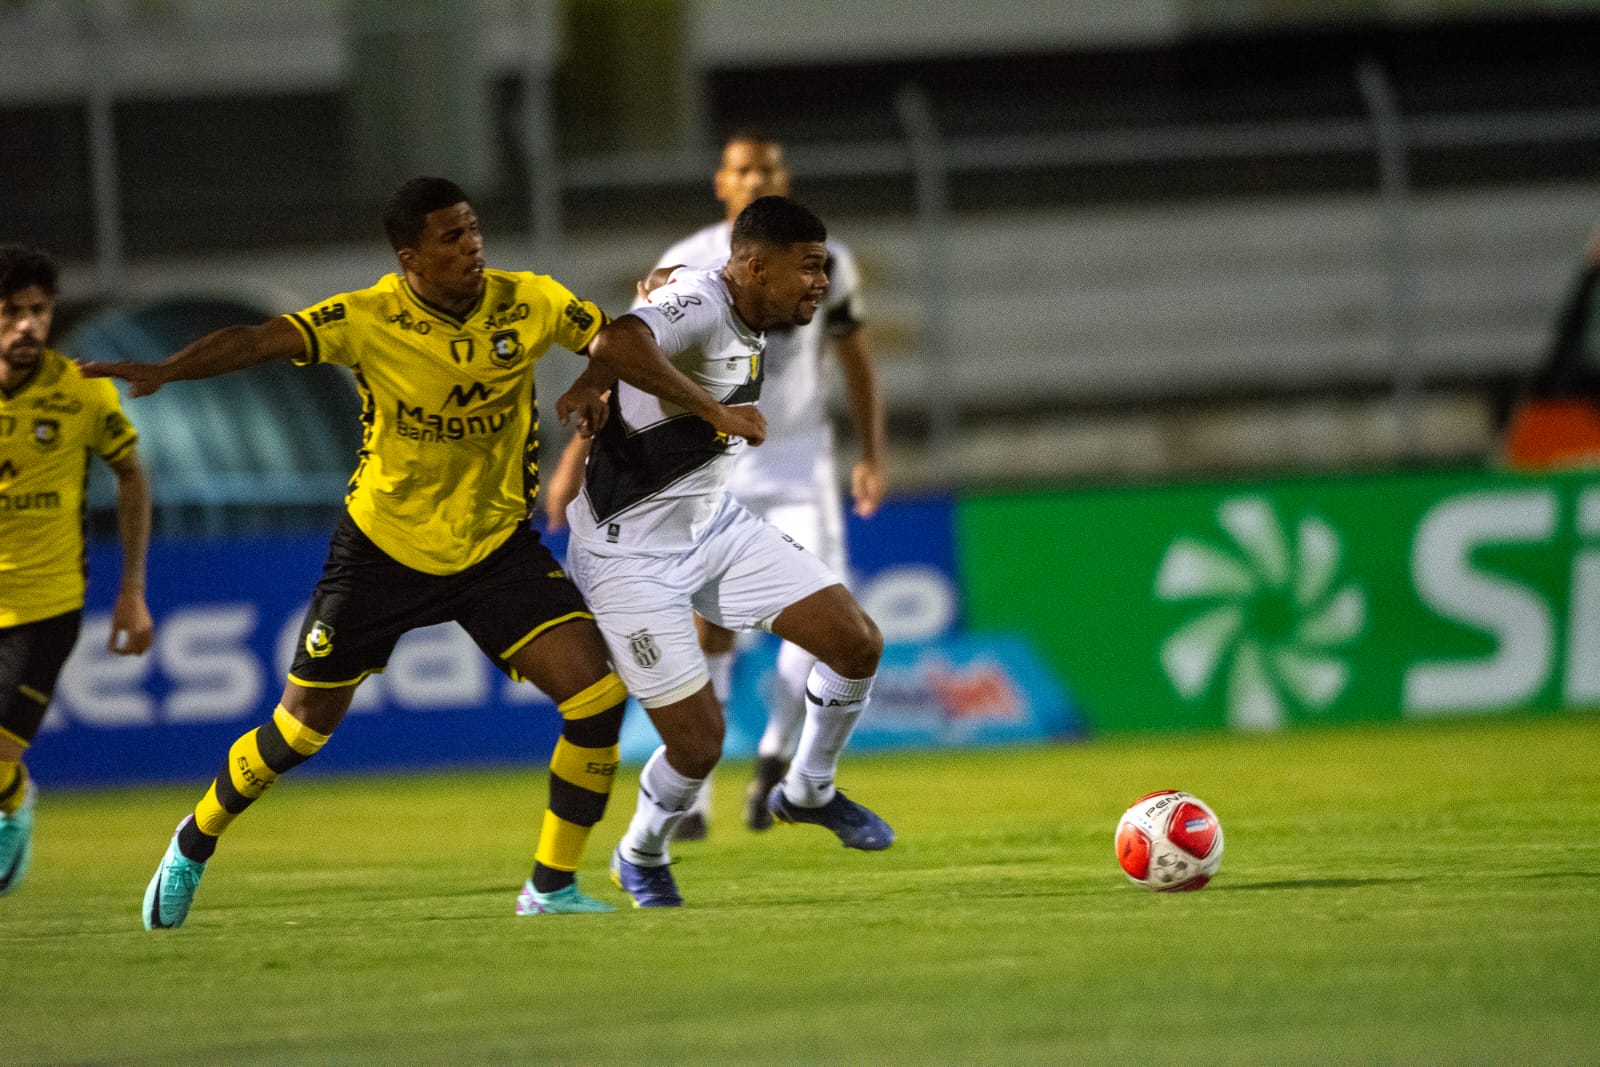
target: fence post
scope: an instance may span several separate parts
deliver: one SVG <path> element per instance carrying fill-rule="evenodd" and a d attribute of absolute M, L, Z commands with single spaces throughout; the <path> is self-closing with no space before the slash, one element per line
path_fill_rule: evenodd
<path fill-rule="evenodd" d="M 929 420 L 929 448 L 942 465 L 942 480 L 949 485 L 953 480 L 953 457 L 959 414 L 948 317 L 950 267 L 948 249 L 951 221 L 945 153 L 926 94 L 920 87 L 909 83 L 896 92 L 895 105 L 907 137 L 915 183 L 919 233 L 922 300 L 920 335 L 922 339 Z"/>
<path fill-rule="evenodd" d="M 556 67 L 559 35 L 564 32 L 554 0 L 535 0 L 527 13 L 527 39 L 537 43 L 524 69 L 522 108 L 522 149 L 528 185 L 529 269 L 556 275 L 563 267 L 561 260 L 564 250 L 563 177 L 557 144 L 555 106 L 552 81 Z"/>
<path fill-rule="evenodd" d="M 88 130 L 88 160 L 92 198 L 96 284 L 100 294 L 111 294 L 122 288 L 125 253 L 114 109 L 116 100 L 119 63 L 114 51 L 118 27 L 115 16 L 104 2 L 91 2 L 85 10 L 83 87 Z"/>
<path fill-rule="evenodd" d="M 1370 56 L 1357 65 L 1356 76 L 1372 127 L 1379 171 L 1388 280 L 1387 316 L 1389 321 L 1394 408 L 1398 424 L 1400 449 L 1403 457 L 1411 460 L 1420 455 L 1418 412 L 1421 388 L 1415 348 L 1415 271 L 1411 253 L 1408 156 L 1404 126 L 1391 81 L 1379 62 Z"/>

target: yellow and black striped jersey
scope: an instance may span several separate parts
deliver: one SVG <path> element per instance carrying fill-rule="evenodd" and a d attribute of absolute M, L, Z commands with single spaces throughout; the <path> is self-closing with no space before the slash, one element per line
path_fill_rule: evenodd
<path fill-rule="evenodd" d="M 84 378 L 73 363 L 58 352 L 46 348 L 35 376 L 12 396 L 0 389 L 0 626 L 14 626 L 83 608 L 85 593 L 83 527 L 88 458 L 91 452 L 112 463 L 124 458 L 135 448 L 137 433 L 123 413 L 115 386 L 110 380 Z"/>
<path fill-rule="evenodd" d="M 399 274 L 388 274 L 371 288 L 337 295 L 288 317 L 304 335 L 307 351 L 302 363 L 325 362 L 350 366 L 363 399 L 364 442 L 346 499 L 351 518 L 381 549 L 406 566 L 431 574 L 454 574 L 484 559 L 530 516 L 538 486 L 538 425 L 533 366 L 552 344 L 582 351 L 605 321 L 602 311 L 549 277 L 526 272 L 484 270 L 485 290 L 478 306 L 464 320 L 422 300 Z"/>

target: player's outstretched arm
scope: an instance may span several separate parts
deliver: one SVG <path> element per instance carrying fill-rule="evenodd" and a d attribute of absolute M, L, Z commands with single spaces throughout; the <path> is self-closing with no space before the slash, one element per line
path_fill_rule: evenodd
<path fill-rule="evenodd" d="M 585 466 L 590 449 L 590 438 L 574 435 L 567 443 L 553 473 L 547 478 L 541 478 L 540 501 L 545 516 L 547 529 L 554 532 L 564 529 L 566 524 L 566 507 L 578 495 L 583 482 Z"/>
<path fill-rule="evenodd" d="M 851 482 L 855 513 L 862 518 L 871 517 L 880 508 L 886 489 L 885 462 L 886 419 L 877 383 L 874 360 L 863 331 L 859 328 L 834 338 L 835 354 L 840 364 L 848 407 L 861 456 L 852 469 Z"/>
<path fill-rule="evenodd" d="M 609 394 L 617 379 L 606 367 L 591 358 L 584 370 L 556 403 L 556 412 L 562 426 L 571 425 L 576 417 L 575 430 L 578 438 L 588 438 L 603 428 L 609 416 Z M 584 354 L 592 354 L 592 345 L 584 350 Z"/>
<path fill-rule="evenodd" d="M 666 283 L 673 272 L 681 268 L 683 264 L 656 267 L 644 278 L 636 281 L 635 289 L 638 300 L 642 302 L 648 302 L 649 294 Z"/>
<path fill-rule="evenodd" d="M 169 382 L 208 378 L 274 361 L 299 357 L 306 351 L 304 338 L 287 317 L 277 317 L 258 325 L 225 327 L 201 338 L 161 362 L 152 364 L 132 361 L 78 361 L 78 367 L 87 378 L 114 377 L 128 382 L 134 397 L 150 395 Z"/>
<path fill-rule="evenodd" d="M 616 378 L 705 420 L 721 433 L 744 438 L 752 445 L 760 445 L 766 437 L 766 421 L 754 404 L 723 405 L 672 364 L 648 327 L 634 315 L 624 315 L 605 326 L 590 345 L 590 359 Z"/>
<path fill-rule="evenodd" d="M 116 479 L 117 518 L 122 561 L 118 596 L 113 608 L 107 650 L 120 655 L 141 655 L 152 645 L 154 625 L 146 600 L 147 555 L 151 531 L 151 503 L 148 478 L 136 451 L 130 451 L 111 465 Z"/>

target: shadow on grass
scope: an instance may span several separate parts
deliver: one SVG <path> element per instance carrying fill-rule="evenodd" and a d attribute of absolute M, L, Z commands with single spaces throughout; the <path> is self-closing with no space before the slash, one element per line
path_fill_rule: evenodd
<path fill-rule="evenodd" d="M 1301 879 L 1238 884 L 1234 883 L 1215 885 L 1208 888 L 1213 892 L 1232 891 L 1309 889 L 1313 890 L 1359 888 L 1368 886 L 1401 884 L 1425 881 L 1423 876 L 1405 877 Z"/>

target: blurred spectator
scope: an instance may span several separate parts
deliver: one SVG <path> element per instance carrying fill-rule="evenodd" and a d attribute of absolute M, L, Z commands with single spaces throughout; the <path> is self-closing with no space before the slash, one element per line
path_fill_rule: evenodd
<path fill-rule="evenodd" d="M 1600 287 L 1600 229 L 1596 230 L 1570 294 L 1557 320 L 1551 348 L 1542 367 L 1513 411 L 1503 442 L 1504 461 L 1513 468 L 1536 469 L 1569 466 L 1600 465 L 1600 314 L 1597 310 L 1596 290 Z"/>

